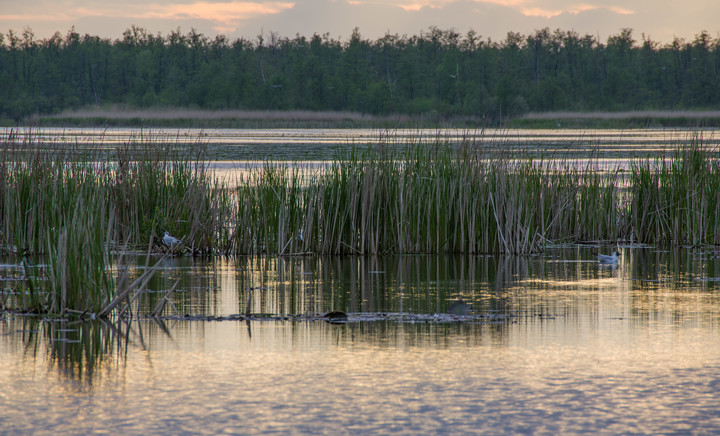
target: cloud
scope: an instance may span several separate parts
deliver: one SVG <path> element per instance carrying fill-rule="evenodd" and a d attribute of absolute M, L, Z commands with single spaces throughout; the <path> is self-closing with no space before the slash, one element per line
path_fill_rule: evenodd
<path fill-rule="evenodd" d="M 207 2 L 203 1 L 188 4 L 154 5 L 142 8 L 142 10 L 130 15 L 131 18 L 171 20 L 186 19 L 199 19 L 217 23 L 217 30 L 234 31 L 243 21 L 270 14 L 276 14 L 293 7 L 295 3 L 285 2 L 270 2 L 266 3 L 233 1 L 228 3 L 218 2 Z"/>
<path fill-rule="evenodd" d="M 483 36 L 492 38 L 503 37 L 510 31 L 527 32 L 547 25 L 534 17 L 528 17 L 514 9 L 495 4 L 470 0 L 460 1 L 426 2 L 418 8 L 410 7 L 411 1 L 397 3 L 360 0 L 347 1 L 341 0 L 305 0 L 297 2 L 295 7 L 274 15 L 268 15 L 244 24 L 238 28 L 237 34 L 245 36 L 256 35 L 260 30 L 276 32 L 284 36 L 321 34 L 328 33 L 332 38 L 347 39 L 354 28 L 358 27 L 363 37 L 373 39 L 381 37 L 387 33 L 404 35 L 417 35 L 433 26 L 443 29 L 454 29 L 459 32 L 464 33 L 472 29 Z"/>
<path fill-rule="evenodd" d="M 67 2 L 59 9 L 52 11 L 43 11 L 38 8 L 27 9 L 23 12 L 7 13 L 0 13 L 0 21 L 32 22 L 59 22 L 76 21 L 91 18 L 105 18 L 124 19 L 130 24 L 135 20 L 144 20 L 160 22 L 199 20 L 211 22 L 217 31 L 232 32 L 244 21 L 254 19 L 264 15 L 280 13 L 295 6 L 294 2 L 274 1 L 270 2 L 254 1 L 199 1 L 188 3 L 172 3 L 162 2 L 150 3 L 130 2 L 120 5 L 115 2 L 109 3 L 95 2 L 88 6 L 82 4 L 78 5 L 74 2 Z"/>

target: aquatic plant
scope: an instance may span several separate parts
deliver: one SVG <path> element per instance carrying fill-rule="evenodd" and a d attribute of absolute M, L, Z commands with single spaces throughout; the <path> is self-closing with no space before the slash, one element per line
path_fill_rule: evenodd
<path fill-rule="evenodd" d="M 167 231 L 176 235 L 182 235 L 183 245 L 193 254 L 213 254 L 228 236 L 231 210 L 230 190 L 207 171 L 202 145 L 195 143 L 190 146 L 155 143 L 152 138 L 141 138 L 136 142 L 117 148 L 114 176 L 109 182 L 113 195 L 113 203 L 116 208 L 115 241 L 128 240 L 133 247 L 147 247 L 153 240 L 158 239 Z"/>
<path fill-rule="evenodd" d="M 720 243 L 720 173 L 717 150 L 706 150 L 697 139 L 667 158 L 637 161 L 628 173 L 600 171 L 591 164 L 581 167 L 560 157 L 526 158 L 522 153 L 468 139 L 456 146 L 442 138 L 418 139 L 412 143 L 394 143 L 392 137 L 337 155 L 332 162 L 314 167 L 269 161 L 242 174 L 237 182 L 219 181 L 208 168 L 201 143 L 162 145 L 145 136 L 118 147 L 104 147 L 100 144 L 52 148 L 29 133 L 24 138 L 9 136 L 0 149 L 0 247 L 24 259 L 21 288 L 9 303 L 24 311 L 110 314 L 114 308 L 127 312 L 150 278 L 132 280 L 111 270 L 110 253 L 131 251 L 160 252 L 159 238 L 167 231 L 182 238 L 181 250 L 194 255 L 236 254 L 285 255 L 361 255 L 391 253 L 501 253 L 526 254 L 541 251 L 547 241 L 610 241 L 627 240 L 659 244 L 699 245 Z M 47 266 L 33 266 L 29 260 L 32 255 L 47 255 Z"/>
<path fill-rule="evenodd" d="M 11 306 L 26 311 L 65 314 L 71 313 L 90 314 L 106 313 L 109 305 L 116 306 L 115 295 L 125 292 L 123 279 L 116 282 L 108 255 L 114 251 L 126 251 L 134 247 L 146 247 L 152 252 L 155 238 L 165 229 L 183 234 L 183 245 L 193 254 L 214 254 L 228 232 L 229 190 L 206 171 L 202 159 L 190 160 L 193 154 L 182 150 L 154 149 L 151 140 L 128 144 L 111 152 L 97 145 L 50 148 L 30 132 L 21 138 L 12 135 L 2 144 L 0 170 L 0 245 L 4 251 L 22 257 L 23 277 Z M 46 256 L 48 264 L 34 267 L 29 260 L 30 256 Z"/>
<path fill-rule="evenodd" d="M 629 214 L 630 228 L 629 239 L 647 243 L 697 246 L 702 245 L 717 245 L 720 240 L 720 151 L 703 148 L 702 138 L 694 138 L 689 143 L 679 149 L 669 158 L 647 159 L 636 163 L 633 167 L 628 197 L 631 203 Z"/>
<path fill-rule="evenodd" d="M 402 147 L 387 143 L 364 149 L 353 149 L 347 156 L 338 156 L 328 167 L 313 171 L 271 162 L 249 173 L 240 182 L 237 221 L 239 231 L 235 236 L 234 252 L 238 254 L 285 254 L 298 252 L 324 254 L 434 253 L 529 253 L 540 250 L 545 239 L 614 238 L 618 237 L 620 212 L 613 176 L 598 174 L 589 169 L 575 170 L 568 162 L 524 160 L 519 155 L 507 154 L 499 158 L 491 157 L 481 144 L 465 141 L 459 148 L 438 140 L 430 143 L 419 142 Z M 598 216 L 597 206 L 606 207 L 610 214 Z"/>

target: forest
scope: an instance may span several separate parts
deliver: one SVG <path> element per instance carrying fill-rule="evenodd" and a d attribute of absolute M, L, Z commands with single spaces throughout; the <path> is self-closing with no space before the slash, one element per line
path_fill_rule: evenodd
<path fill-rule="evenodd" d="M 509 32 L 503 41 L 494 41 L 471 30 L 465 34 L 433 27 L 413 36 L 389 34 L 374 41 L 363 37 L 357 27 L 344 42 L 325 35 L 285 37 L 273 32 L 259 34 L 256 38 L 230 40 L 222 35 L 211 38 L 193 29 L 185 34 L 179 28 L 163 36 L 133 25 L 115 40 L 79 34 L 72 28 L 64 35 L 58 32 L 46 39 L 38 40 L 30 28 L 0 34 L 0 118 L 17 122 L 31 114 L 50 114 L 85 106 L 122 104 L 134 107 L 180 107 L 214 109 L 349 111 L 367 114 L 433 114 L 439 117 L 469 116 L 501 120 L 531 112 L 566 111 L 688 110 L 717 108 L 720 103 L 720 37 L 714 38 L 703 30 L 690 41 L 678 38 L 667 44 L 654 41 L 643 34 L 638 41 L 630 28 L 601 41 L 595 36 L 545 28 L 528 35 Z"/>

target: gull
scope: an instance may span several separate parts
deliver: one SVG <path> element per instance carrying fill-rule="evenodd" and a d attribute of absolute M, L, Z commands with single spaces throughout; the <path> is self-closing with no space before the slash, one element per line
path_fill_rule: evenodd
<path fill-rule="evenodd" d="M 613 251 L 611 255 L 597 254 L 598 262 L 601 264 L 610 264 L 617 265 L 618 263 L 618 257 L 620 256 L 617 251 Z"/>
<path fill-rule="evenodd" d="M 163 243 L 167 246 L 170 247 L 171 253 L 173 250 L 175 245 L 179 244 L 182 242 L 180 240 L 172 236 L 166 231 L 162 239 Z"/>

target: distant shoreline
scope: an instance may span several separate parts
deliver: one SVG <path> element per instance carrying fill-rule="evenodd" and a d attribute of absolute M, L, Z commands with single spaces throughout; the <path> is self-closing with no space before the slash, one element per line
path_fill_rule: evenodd
<path fill-rule="evenodd" d="M 715 128 L 720 127 L 720 110 L 679 110 L 675 111 L 661 110 L 641 110 L 613 112 L 602 111 L 594 112 L 558 112 L 528 113 L 511 121 L 510 126 L 520 128 L 616 128 L 694 128 Z"/>
<path fill-rule="evenodd" d="M 518 128 L 628 128 L 677 127 L 681 128 L 696 127 L 711 128 L 720 127 L 720 110 L 680 110 L 676 111 L 654 110 L 612 112 L 557 112 L 529 113 L 513 119 L 492 123 L 481 116 L 444 118 L 436 113 L 413 115 L 404 114 L 374 115 L 351 112 L 293 110 L 247 110 L 237 109 L 215 110 L 173 107 L 167 108 L 135 108 L 112 106 L 64 111 L 53 115 L 36 115 L 26 118 L 22 124 L 32 126 L 98 126 L 121 127 L 190 127 L 213 128 L 448 128 L 476 128 L 495 127 Z"/>
<path fill-rule="evenodd" d="M 675 111 L 657 110 L 641 110 L 637 111 L 607 112 L 608 111 L 595 112 L 555 112 L 529 113 L 518 118 L 521 119 L 617 119 L 642 118 L 720 118 L 720 110 L 679 110 Z"/>

